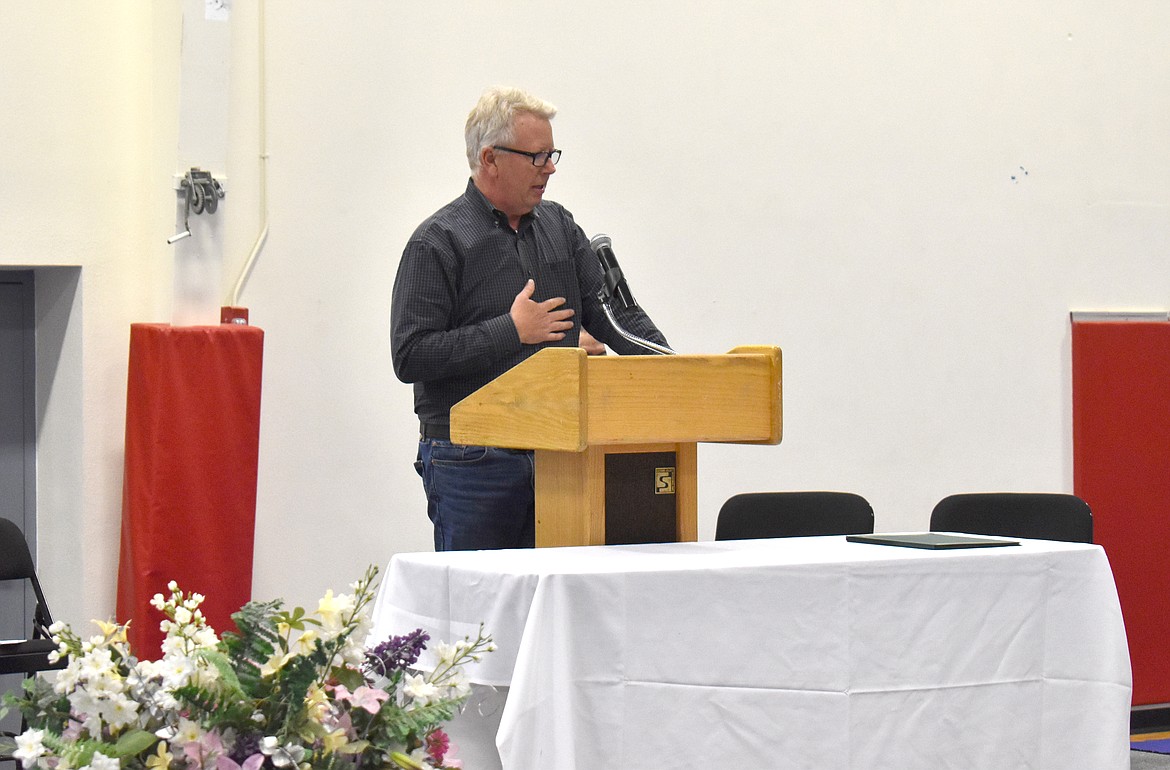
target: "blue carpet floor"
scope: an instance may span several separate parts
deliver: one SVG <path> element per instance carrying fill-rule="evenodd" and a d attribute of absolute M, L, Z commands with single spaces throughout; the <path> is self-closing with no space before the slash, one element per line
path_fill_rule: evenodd
<path fill-rule="evenodd" d="M 1130 770 L 1170 770 L 1170 733 L 1164 732 L 1147 732 L 1149 733 L 1131 735 Z"/>
<path fill-rule="evenodd" d="M 1170 754 L 1170 738 L 1159 738 L 1161 739 L 1139 740 L 1135 740 L 1131 741 L 1131 748 L 1135 750 L 1165 754 Z"/>

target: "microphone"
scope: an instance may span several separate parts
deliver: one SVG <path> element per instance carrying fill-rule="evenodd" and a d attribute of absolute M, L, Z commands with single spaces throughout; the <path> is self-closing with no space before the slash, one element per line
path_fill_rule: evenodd
<path fill-rule="evenodd" d="M 603 269 L 603 284 L 596 294 L 608 322 L 622 338 L 644 349 L 663 355 L 674 355 L 675 351 L 668 347 L 637 336 L 625 330 L 618 321 L 611 307 L 611 301 L 614 296 L 618 297 L 625 308 L 636 308 L 637 304 L 630 292 L 612 249 L 610 236 L 603 234 L 599 234 L 590 239 L 590 246 L 598 258 Z"/>
<path fill-rule="evenodd" d="M 590 241 L 590 247 L 595 253 L 601 264 L 603 271 L 603 290 L 608 298 L 616 296 L 625 308 L 637 307 L 637 303 L 632 296 L 612 248 L 612 242 L 610 236 L 603 234 L 597 234 Z"/>

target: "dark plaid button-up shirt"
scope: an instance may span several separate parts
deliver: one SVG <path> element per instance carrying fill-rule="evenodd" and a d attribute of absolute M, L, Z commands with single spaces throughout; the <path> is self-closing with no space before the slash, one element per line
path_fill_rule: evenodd
<path fill-rule="evenodd" d="M 577 346 L 580 325 L 617 352 L 627 354 L 646 352 L 613 331 L 596 296 L 602 282 L 602 269 L 585 236 L 568 211 L 555 202 L 544 201 L 521 219 L 519 231 L 512 231 L 505 214 L 494 209 L 471 180 L 464 194 L 419 225 L 405 247 L 394 284 L 391 308 L 391 347 L 395 374 L 405 382 L 414 383 L 415 410 L 422 422 L 448 424 L 450 406 L 547 345 Z M 509 313 L 513 301 L 530 277 L 535 283 L 534 302 L 564 296 L 568 308 L 574 309 L 573 326 L 561 341 L 522 345 Z M 641 308 L 624 309 L 616 302 L 612 309 L 623 327 L 635 335 L 665 345 L 666 340 Z"/>

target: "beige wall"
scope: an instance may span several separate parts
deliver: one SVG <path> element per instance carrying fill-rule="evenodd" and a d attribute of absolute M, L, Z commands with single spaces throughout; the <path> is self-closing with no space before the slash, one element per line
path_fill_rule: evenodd
<path fill-rule="evenodd" d="M 0 265 L 42 266 L 37 276 L 38 356 L 38 497 L 39 559 L 59 615 L 69 618 L 111 614 L 121 491 L 121 462 L 128 324 L 167 313 L 165 251 L 153 236 L 167 201 L 158 194 L 159 148 L 166 145 L 175 119 L 155 99 L 174 90 L 166 84 L 177 39 L 168 28 L 174 24 L 138 2 L 32 4 L 3 2 L 0 13 Z"/>
<path fill-rule="evenodd" d="M 306 602 L 398 551 L 429 548 L 429 532 L 415 473 L 410 389 L 393 378 L 386 350 L 388 297 L 398 255 L 413 226 L 464 186 L 461 123 L 481 88 L 496 81 L 528 86 L 562 108 L 553 128 L 565 154 L 548 196 L 569 206 L 588 233 L 610 232 L 636 295 L 682 352 L 719 352 L 739 343 L 778 343 L 785 351 L 786 438 L 781 446 L 700 448 L 700 537 L 710 537 L 718 504 L 732 492 L 773 488 L 838 488 L 861 492 L 874 502 L 880 529 L 924 528 L 932 502 L 954 491 L 1072 489 L 1068 313 L 1071 309 L 1165 309 L 1170 293 L 1170 6 L 1160 2 L 995 2 L 963 5 L 707 2 L 474 4 L 269 0 L 266 19 L 270 237 L 241 298 L 266 336 L 255 594 Z M 0 264 L 79 265 L 79 288 L 55 287 L 74 308 L 61 347 L 81 358 L 48 400 L 41 472 L 41 553 L 54 598 L 72 621 L 111 611 L 119 510 L 127 324 L 170 319 L 174 218 L 181 18 L 178 3 L 0 3 Z M 258 230 L 257 5 L 238 1 L 232 19 L 223 281 L 226 294 Z"/>

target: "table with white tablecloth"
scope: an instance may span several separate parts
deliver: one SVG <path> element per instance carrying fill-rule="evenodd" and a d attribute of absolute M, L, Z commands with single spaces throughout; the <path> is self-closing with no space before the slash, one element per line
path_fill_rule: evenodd
<path fill-rule="evenodd" d="M 482 621 L 500 648 L 467 670 L 478 683 L 507 689 L 495 738 L 502 767 L 511 770 L 740 767 L 833 770 L 988 768 L 1119 770 L 1127 768 L 1131 681 L 1126 638 L 1113 579 L 1103 549 L 1092 545 L 1022 540 L 1017 546 L 942 551 L 845 542 L 843 536 L 789 539 L 396 555 L 390 562 L 374 609 L 375 635 L 384 636 L 423 627 L 435 641 L 473 637 Z"/>

